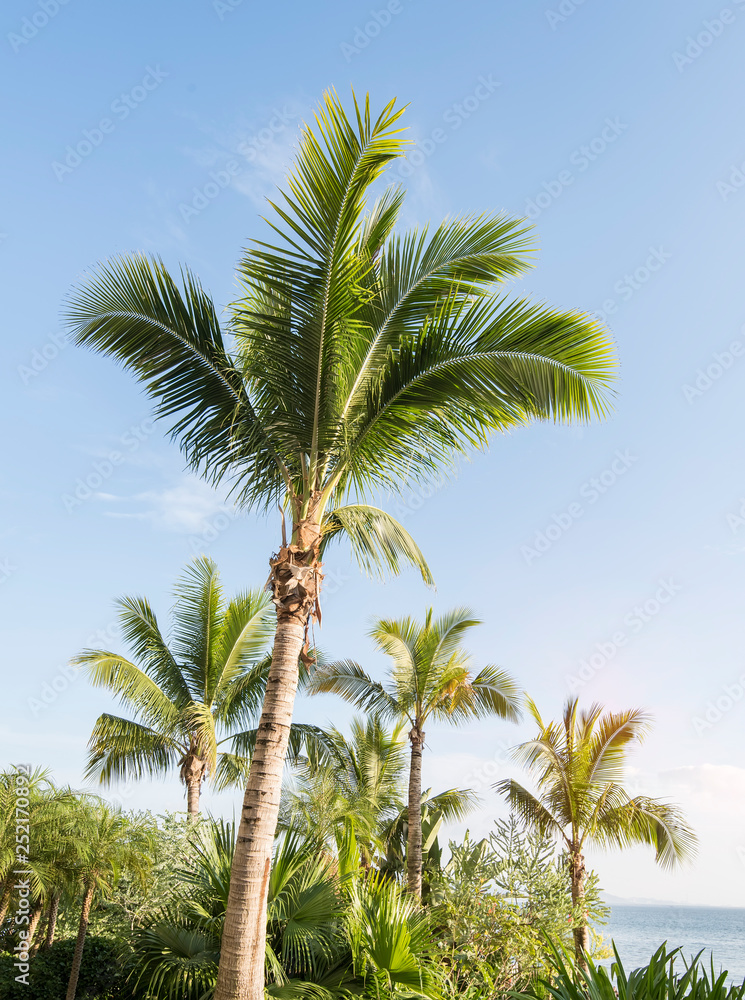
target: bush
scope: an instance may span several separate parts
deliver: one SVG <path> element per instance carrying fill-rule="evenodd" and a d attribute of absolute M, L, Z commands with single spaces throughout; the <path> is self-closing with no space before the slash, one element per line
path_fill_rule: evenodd
<path fill-rule="evenodd" d="M 0 953 L 0 997 L 4 1000 L 60 1000 L 66 995 L 75 944 L 75 938 L 57 941 L 48 951 L 42 951 L 29 960 L 28 986 L 15 980 L 19 972 L 14 965 L 15 957 L 8 952 Z M 110 939 L 92 936 L 86 939 L 77 991 L 76 1000 L 129 1000 L 132 995 L 124 983 L 123 960 L 118 946 Z"/>
<path fill-rule="evenodd" d="M 699 959 L 701 953 L 689 962 L 680 961 L 680 948 L 668 952 L 666 943 L 661 946 L 646 965 L 631 971 L 626 971 L 614 945 L 615 960 L 609 970 L 588 961 L 588 970 L 580 971 L 574 965 L 571 955 L 549 942 L 553 969 L 551 981 L 543 981 L 541 985 L 550 991 L 553 1000 L 632 1000 L 745 1000 L 745 982 L 740 986 L 728 984 L 728 971 L 716 971 L 712 959 L 709 970 Z M 537 996 L 531 989 L 523 993 L 510 993 L 515 1000 Z"/>

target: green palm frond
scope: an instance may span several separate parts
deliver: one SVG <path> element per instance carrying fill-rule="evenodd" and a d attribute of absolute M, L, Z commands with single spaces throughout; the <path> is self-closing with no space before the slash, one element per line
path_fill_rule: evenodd
<path fill-rule="evenodd" d="M 89 649 L 74 657 L 71 662 L 84 670 L 94 687 L 104 687 L 119 697 L 122 702 L 134 709 L 147 724 L 177 728 L 181 722 L 179 709 L 154 680 L 135 664 L 109 651 Z"/>
<path fill-rule="evenodd" d="M 327 516 L 323 525 L 322 554 L 331 541 L 343 535 L 349 540 L 355 558 L 362 569 L 372 578 L 382 578 L 385 568 L 397 576 L 403 563 L 418 568 L 427 586 L 434 586 L 432 575 L 421 551 L 407 531 L 393 518 L 380 508 L 359 504 L 335 507 Z"/>
<path fill-rule="evenodd" d="M 96 778 L 101 784 L 108 785 L 118 780 L 126 780 L 130 778 L 158 777 L 174 766 L 185 749 L 183 732 L 176 731 L 171 736 L 135 722 L 107 714 L 102 714 L 95 723 L 88 745 L 89 751 L 84 775 L 85 779 Z"/>
<path fill-rule="evenodd" d="M 655 848 L 655 860 L 664 868 L 673 868 L 684 861 L 692 859 L 696 855 L 697 841 L 695 833 L 685 820 L 680 810 L 670 804 L 644 796 L 637 796 L 622 806 L 610 809 L 602 815 L 598 824 L 596 838 L 600 843 L 623 847 L 644 843 Z"/>
<path fill-rule="evenodd" d="M 175 600 L 172 613 L 173 623 L 172 649 L 189 687 L 191 699 L 209 703 L 215 682 L 216 661 L 223 624 L 224 604 L 218 569 L 214 561 L 203 555 L 194 559 L 185 569 L 174 588 Z"/>
<path fill-rule="evenodd" d="M 188 686 L 177 663 L 162 634 L 156 617 L 148 601 L 141 597 L 126 596 L 117 601 L 119 626 L 124 640 L 133 652 L 135 659 L 142 663 L 144 671 L 161 687 L 168 698 L 178 705 L 188 702 L 190 695 Z"/>
<path fill-rule="evenodd" d="M 319 668 L 310 678 L 307 689 L 309 694 L 328 693 L 335 693 L 364 711 L 373 712 L 386 719 L 394 718 L 402 713 L 397 701 L 380 683 L 376 682 L 357 664 L 352 661 L 346 660 L 328 664 Z"/>
<path fill-rule="evenodd" d="M 143 382 L 149 395 L 156 401 L 156 417 L 171 418 L 171 435 L 178 439 L 192 467 L 203 468 L 212 481 L 219 481 L 235 464 L 242 465 L 249 456 L 250 476 L 266 490 L 278 490 L 282 481 L 279 463 L 268 436 L 253 412 L 236 365 L 226 350 L 214 305 L 193 274 L 184 268 L 181 287 L 170 277 L 161 260 L 134 255 L 109 261 L 92 273 L 83 287 L 76 292 L 67 309 L 67 324 L 76 342 L 111 355 Z"/>
<path fill-rule="evenodd" d="M 210 697 L 228 699 L 236 679 L 255 669 L 257 662 L 261 660 L 273 637 L 274 631 L 274 608 L 268 591 L 256 589 L 239 594 L 227 606 L 222 624 L 216 661 L 219 666 L 214 686 L 208 693 Z"/>
<path fill-rule="evenodd" d="M 538 798 L 513 779 L 503 779 L 495 784 L 494 788 L 501 794 L 506 797 L 512 809 L 525 824 L 536 829 L 545 836 L 563 836 L 563 823 L 555 818 Z"/>

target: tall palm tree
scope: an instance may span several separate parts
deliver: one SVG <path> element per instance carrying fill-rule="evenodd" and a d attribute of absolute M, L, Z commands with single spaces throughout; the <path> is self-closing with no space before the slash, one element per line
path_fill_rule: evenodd
<path fill-rule="evenodd" d="M 393 660 L 387 686 L 375 681 L 356 663 L 345 660 L 319 668 L 310 681 L 310 690 L 314 692 L 334 692 L 361 708 L 409 725 L 410 757 L 408 804 L 407 874 L 409 891 L 420 898 L 422 890 L 422 837 L 421 814 L 422 786 L 422 755 L 425 742 L 425 725 L 429 719 L 457 724 L 469 718 L 493 715 L 515 721 L 519 718 L 520 695 L 517 686 L 506 673 L 493 666 L 484 667 L 475 677 L 471 670 L 471 656 L 461 645 L 466 632 L 479 622 L 467 608 L 457 608 L 437 619 L 430 607 L 422 624 L 411 618 L 378 621 L 370 632 L 378 647 Z"/>
<path fill-rule="evenodd" d="M 287 190 L 272 204 L 268 235 L 247 249 L 239 265 L 242 296 L 228 311 L 229 349 L 214 304 L 188 270 L 177 283 L 160 260 L 135 255 L 105 263 L 71 299 L 67 323 L 75 341 L 114 357 L 142 382 L 192 465 L 214 483 L 231 481 L 236 500 L 242 507 L 269 510 L 279 503 L 291 523 L 272 559 L 269 581 L 277 613 L 272 665 L 243 808 L 225 928 L 216 1000 L 239 996 L 261 1000 L 266 917 L 266 870 L 270 862 L 301 653 L 311 615 L 320 618 L 321 552 L 345 535 L 362 565 L 372 573 L 414 563 L 428 582 L 432 578 L 420 551 L 401 524 L 367 501 L 380 489 L 399 491 L 409 481 L 425 481 L 457 456 L 485 444 L 491 433 L 539 419 L 586 420 L 606 412 L 617 361 L 606 329 L 593 317 L 508 297 L 500 286 L 530 266 L 532 252 L 526 223 L 503 215 L 459 218 L 402 236 L 392 234 L 404 198 L 401 188 L 390 188 L 372 205 L 366 200 L 369 188 L 406 148 L 394 100 L 373 118 L 367 100 L 348 117 L 335 94 L 325 95 L 312 128 L 304 128 Z"/>
<path fill-rule="evenodd" d="M 271 600 L 259 591 L 247 591 L 226 602 L 215 563 L 201 556 L 191 563 L 176 586 L 171 642 L 164 637 L 152 608 L 144 597 L 124 597 L 118 601 L 121 632 L 134 652 L 134 661 L 106 650 L 86 650 L 72 661 L 85 668 L 93 684 L 113 691 L 135 716 L 135 720 L 102 713 L 91 734 L 86 777 L 95 776 L 104 784 L 127 777 L 158 776 L 176 766 L 187 791 L 187 808 L 191 819 L 198 815 L 201 785 L 209 774 L 219 789 L 244 782 L 247 769 L 246 755 L 256 733 L 249 728 L 259 713 L 269 665 L 263 660 L 271 635 Z"/>
<path fill-rule="evenodd" d="M 82 796 L 75 801 L 75 807 L 70 812 L 66 835 L 75 845 L 76 853 L 74 872 L 83 896 L 78 931 L 66 996 L 66 1000 L 74 1000 L 76 992 L 92 904 L 96 895 L 107 895 L 114 887 L 122 870 L 127 870 L 144 882 L 152 853 L 151 833 L 145 822 L 134 819 L 90 796 Z"/>
<path fill-rule="evenodd" d="M 580 713 L 577 698 L 566 701 L 561 723 L 543 721 L 534 702 L 528 698 L 529 710 L 538 726 L 538 735 L 514 750 L 515 758 L 526 766 L 537 782 L 538 794 L 534 795 L 513 779 L 504 779 L 493 786 L 505 796 L 520 819 L 545 836 L 557 837 L 566 849 L 570 866 L 572 901 L 575 907 L 574 941 L 577 963 L 585 969 L 589 933 L 584 915 L 585 845 L 593 844 L 603 848 L 623 848 L 636 844 L 649 844 L 656 850 L 656 861 L 664 867 L 672 867 L 693 854 L 697 839 L 677 808 L 666 802 L 644 796 L 631 797 L 623 786 L 626 759 L 630 749 L 642 742 L 650 727 L 650 716 L 639 710 L 603 713 L 603 706 L 595 704 Z"/>

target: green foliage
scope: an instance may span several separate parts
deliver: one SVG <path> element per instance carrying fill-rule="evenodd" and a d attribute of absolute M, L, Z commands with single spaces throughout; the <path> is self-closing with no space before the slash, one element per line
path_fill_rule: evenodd
<path fill-rule="evenodd" d="M 66 321 L 74 340 L 115 358 L 140 380 L 193 466 L 214 482 L 231 481 L 240 504 L 266 509 L 287 500 L 295 525 L 311 511 L 329 534 L 345 529 L 364 567 L 393 569 L 412 562 L 428 580 L 431 576 L 407 532 L 376 512 L 337 512 L 347 498 L 368 499 L 382 489 L 400 489 L 407 480 L 423 481 L 502 430 L 538 419 L 585 420 L 607 412 L 617 363 L 607 329 L 587 314 L 560 311 L 505 295 L 503 286 L 532 265 L 533 239 L 526 222 L 500 214 L 449 219 L 434 229 L 393 234 L 404 196 L 399 188 L 388 188 L 376 202 L 368 201 L 369 189 L 406 147 L 395 99 L 374 116 L 367 99 L 346 113 L 335 93 L 325 94 L 312 127 L 303 128 L 293 171 L 270 208 L 264 239 L 251 241 L 238 266 L 241 295 L 228 311 L 229 347 L 212 301 L 188 269 L 174 280 L 161 261 L 136 254 L 105 263 L 71 296 Z"/>
<path fill-rule="evenodd" d="M 13 964 L 14 958 L 9 953 L 0 953 L 0 996 L 5 1000 L 61 1000 L 65 995 L 69 978 L 75 944 L 75 938 L 56 941 L 50 950 L 41 952 L 31 958 L 28 985 L 15 981 L 18 971 Z M 76 996 L 76 1000 L 130 1000 L 131 993 L 126 984 L 123 969 L 123 958 L 120 946 L 109 938 L 90 936 L 86 942 Z"/>
<path fill-rule="evenodd" d="M 567 945 L 570 941 L 575 914 L 572 906 L 570 877 L 566 859 L 538 834 L 522 830 L 514 819 L 499 822 L 489 837 L 474 844 L 467 836 L 462 844 L 450 843 L 451 858 L 441 873 L 432 878 L 430 902 L 440 956 L 449 973 L 451 990 L 456 994 L 488 996 L 517 984 L 523 984 L 548 971 L 544 935 L 548 933 Z M 595 875 L 588 878 L 586 902 L 591 920 L 600 921 L 607 917 L 608 909 L 600 902 Z"/>
<path fill-rule="evenodd" d="M 308 687 L 313 692 L 333 692 L 366 711 L 378 713 L 382 717 L 423 727 L 429 718 L 456 724 L 468 718 L 494 715 L 515 721 L 519 718 L 521 695 L 515 682 L 504 672 L 493 666 L 484 667 L 477 675 L 472 672 L 472 659 L 462 644 L 467 631 L 480 623 L 467 608 L 458 608 L 436 619 L 430 608 L 423 623 L 410 618 L 378 621 L 370 632 L 378 647 L 392 660 L 388 684 L 373 681 L 359 665 L 348 660 L 322 666 L 312 677 Z"/>
<path fill-rule="evenodd" d="M 431 931 L 427 918 L 396 884 L 375 877 L 361 878 L 359 863 L 343 878 L 336 860 L 315 842 L 289 835 L 276 846 L 269 885 L 266 962 L 268 991 L 272 996 L 288 998 L 312 995 L 318 998 L 361 992 L 393 997 L 417 996 L 438 997 L 437 969 L 430 959 Z M 178 868 L 173 876 L 178 889 L 171 904 L 149 918 L 135 937 L 131 963 L 130 983 L 153 1000 L 195 1000 L 209 997 L 215 981 L 234 844 L 234 831 L 228 825 L 205 821 L 201 827 L 195 858 L 189 868 Z"/>
<path fill-rule="evenodd" d="M 255 722 L 263 697 L 268 669 L 265 656 L 272 631 L 272 605 L 266 593 L 251 590 L 226 600 L 215 563 L 206 558 L 195 559 L 187 568 L 176 586 L 171 638 L 167 641 L 146 598 L 126 596 L 118 601 L 120 630 L 134 655 L 134 660 L 107 650 L 86 650 L 73 661 L 85 669 L 93 685 L 111 690 L 136 718 L 130 719 L 104 714 L 96 721 L 90 742 L 86 775 L 97 777 L 104 785 L 118 779 L 160 776 L 178 765 L 183 782 L 210 774 L 219 787 L 244 782 L 248 761 L 237 765 L 222 761 L 226 751 L 236 754 L 238 738 Z"/>
<path fill-rule="evenodd" d="M 700 961 L 701 953 L 689 962 L 683 961 L 683 968 L 676 964 L 680 956 L 680 949 L 668 950 L 666 942 L 657 950 L 647 965 L 627 972 L 614 947 L 615 959 L 610 970 L 588 960 L 588 968 L 584 970 L 576 969 L 566 952 L 549 939 L 546 946 L 551 960 L 551 977 L 541 982 L 542 991 L 516 992 L 509 994 L 516 999 L 548 994 L 556 1000 L 742 1000 L 745 996 L 745 981 L 739 986 L 728 984 L 728 972 L 724 970 L 716 972 L 712 959 L 709 970 Z"/>

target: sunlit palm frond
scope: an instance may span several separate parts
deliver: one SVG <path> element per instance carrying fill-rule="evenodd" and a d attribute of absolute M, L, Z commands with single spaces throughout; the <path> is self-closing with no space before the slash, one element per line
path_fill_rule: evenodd
<path fill-rule="evenodd" d="M 381 509 L 367 505 L 355 504 L 335 508 L 326 516 L 323 526 L 322 554 L 332 540 L 345 536 L 350 542 L 353 555 L 362 569 L 372 578 L 382 578 L 386 569 L 396 575 L 400 573 L 403 564 L 408 564 L 419 570 L 426 584 L 433 587 L 434 579 L 421 551 L 407 531 L 393 518 Z"/>
<path fill-rule="evenodd" d="M 147 777 L 160 777 L 176 764 L 185 749 L 185 733 L 178 728 L 169 735 L 132 721 L 103 713 L 95 723 L 88 745 L 88 759 L 84 773 L 85 779 L 96 778 L 101 784 L 108 785 L 115 781 Z"/>

